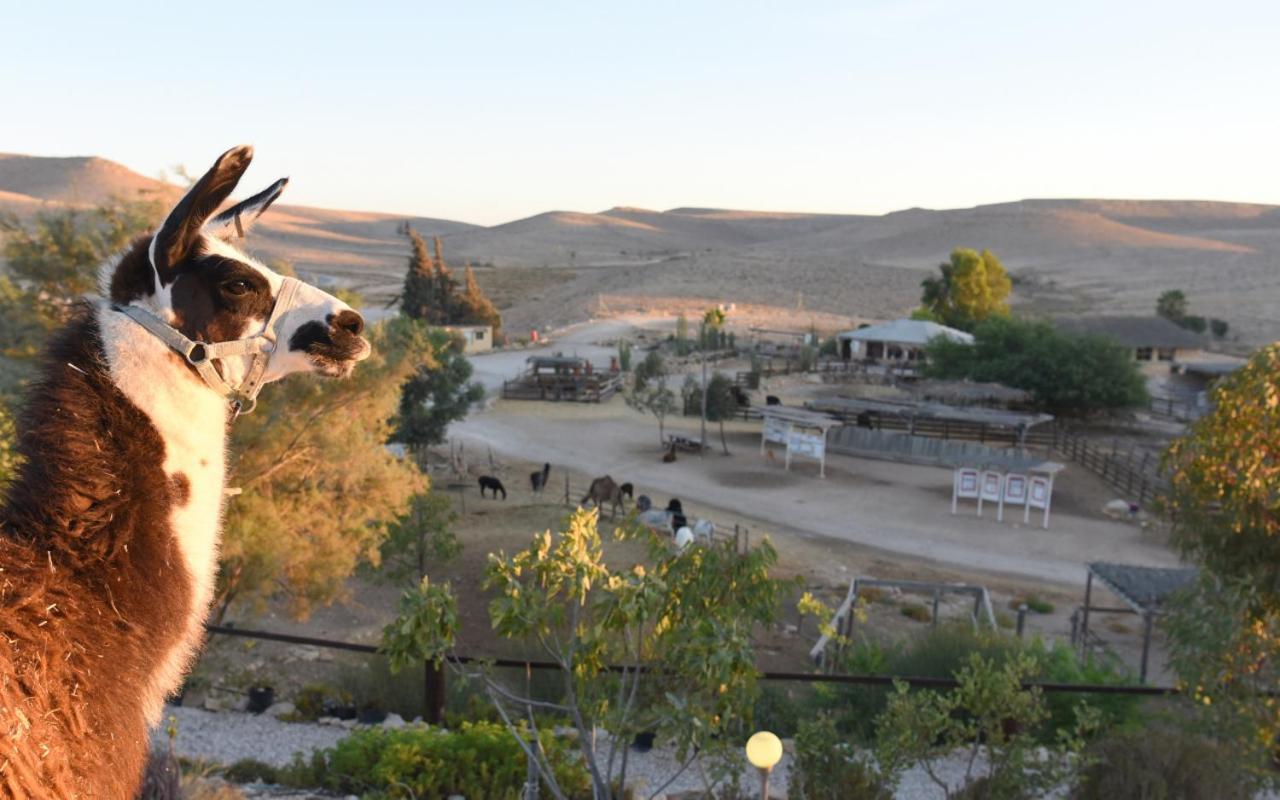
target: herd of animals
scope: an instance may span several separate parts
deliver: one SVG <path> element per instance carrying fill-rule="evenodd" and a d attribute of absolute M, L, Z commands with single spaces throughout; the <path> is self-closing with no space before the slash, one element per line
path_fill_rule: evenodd
<path fill-rule="evenodd" d="M 653 508 L 651 499 L 645 495 L 635 497 L 633 484 L 629 482 L 617 483 L 608 474 L 594 479 L 578 504 L 584 507 L 589 503 L 602 511 L 607 504 L 610 510 L 610 519 L 615 519 L 619 510 L 625 511 L 628 498 L 635 503 L 638 519 L 651 528 L 667 532 L 674 537 L 677 546 L 682 548 L 694 541 L 709 542 L 714 534 L 714 524 L 707 520 L 695 520 L 691 526 L 684 512 L 682 502 L 677 498 L 671 498 L 664 509 Z M 507 490 L 500 479 L 491 475 L 484 475 L 477 478 L 481 497 L 507 500 Z M 535 494 L 541 494 L 548 484 L 551 468 L 550 463 L 545 463 L 541 469 L 530 474 L 530 489 Z"/>

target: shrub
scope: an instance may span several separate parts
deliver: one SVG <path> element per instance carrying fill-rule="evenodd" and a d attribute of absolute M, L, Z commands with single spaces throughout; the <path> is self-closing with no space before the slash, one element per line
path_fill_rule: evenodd
<path fill-rule="evenodd" d="M 1227 334 L 1229 330 L 1229 325 L 1227 321 L 1212 317 L 1209 321 L 1209 325 L 1212 335 L 1216 338 L 1224 338 Z"/>
<path fill-rule="evenodd" d="M 495 723 L 464 723 L 455 731 L 419 726 L 390 730 L 377 728 L 354 733 L 326 752 L 323 787 L 343 793 L 361 793 L 370 798 L 400 798 L 445 797 L 456 794 L 479 799 L 518 800 L 526 777 L 526 760 L 521 747 L 504 726 Z M 567 797 L 578 798 L 589 795 L 589 781 L 583 765 L 554 737 L 546 733 L 539 740 L 562 791 Z"/>
<path fill-rule="evenodd" d="M 1204 317 L 1196 315 L 1188 315 L 1176 321 L 1179 326 L 1198 334 L 1202 334 L 1208 329 L 1208 322 Z"/>
<path fill-rule="evenodd" d="M 1009 601 L 1009 608 L 1013 610 L 1017 610 L 1021 604 L 1025 603 L 1030 611 L 1040 614 L 1052 614 L 1055 610 L 1054 604 L 1033 594 L 1022 597 L 1015 597 Z"/>
<path fill-rule="evenodd" d="M 321 684 L 309 684 L 302 687 L 295 696 L 293 700 L 295 712 L 289 716 L 290 721 L 313 721 L 325 715 L 328 708 L 334 705 L 346 705 L 352 702 L 350 695 L 341 690 Z"/>
<path fill-rule="evenodd" d="M 858 754 L 852 742 L 842 741 L 832 719 L 824 715 L 815 719 L 801 722 L 795 738 L 795 758 L 791 767 L 788 794 L 800 800 L 892 800 L 895 775 L 882 775 L 865 756 Z"/>
<path fill-rule="evenodd" d="M 904 616 L 915 621 L 924 623 L 932 621 L 932 616 L 930 610 L 924 605 L 917 603 L 904 604 L 900 609 L 900 613 Z"/>
<path fill-rule="evenodd" d="M 866 603 L 881 602 L 888 602 L 886 593 L 883 589 L 876 587 L 860 587 L 857 593 L 858 599 Z"/>
<path fill-rule="evenodd" d="M 1211 800 L 1252 797 L 1252 790 L 1242 772 L 1222 746 L 1208 739 L 1170 726 L 1159 729 L 1115 732 L 1098 740 L 1086 752 L 1089 763 L 1072 795 L 1073 800 L 1110 800 L 1114 798 L 1131 798 L 1135 800 Z"/>
<path fill-rule="evenodd" d="M 222 771 L 223 778 L 238 784 L 259 782 L 274 784 L 281 783 L 280 770 L 270 764 L 254 759 L 242 759 L 235 762 Z"/>

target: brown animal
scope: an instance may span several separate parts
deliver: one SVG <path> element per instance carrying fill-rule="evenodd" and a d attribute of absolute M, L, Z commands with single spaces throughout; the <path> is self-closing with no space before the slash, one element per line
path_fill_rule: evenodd
<path fill-rule="evenodd" d="M 176 689 L 203 640 L 203 624 L 213 595 L 226 471 L 226 432 L 237 414 L 250 410 L 263 384 L 303 370 L 333 377 L 346 375 L 370 350 L 359 315 L 336 298 L 266 268 L 230 244 L 282 192 L 284 181 L 215 216 L 249 165 L 252 151 L 243 146 L 226 152 L 175 207 L 155 233 L 141 238 L 106 271 L 108 304 L 82 307 L 49 344 L 41 376 L 27 396 L 18 426 L 18 450 L 24 459 L 0 517 L 0 797 L 132 800 L 137 793 L 148 751 L 148 726 L 160 722 L 165 697 Z"/>
<path fill-rule="evenodd" d="M 580 505 L 585 505 L 589 501 L 593 502 L 598 509 L 602 509 L 606 501 L 611 503 L 610 519 L 614 519 L 619 507 L 625 508 L 624 496 L 621 487 L 607 475 L 593 480 L 586 495 L 580 500 Z"/>
<path fill-rule="evenodd" d="M 662 458 L 663 463 L 674 463 L 677 459 L 676 445 L 672 444 Z"/>

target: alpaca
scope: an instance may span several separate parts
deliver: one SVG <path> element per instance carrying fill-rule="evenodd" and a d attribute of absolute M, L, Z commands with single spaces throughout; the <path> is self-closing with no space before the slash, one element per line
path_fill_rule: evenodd
<path fill-rule="evenodd" d="M 132 799 L 137 792 L 148 750 L 148 726 L 160 723 L 165 697 L 177 688 L 203 641 L 203 626 L 214 589 L 224 493 L 226 432 L 237 415 L 251 411 L 262 385 L 300 371 L 341 378 L 370 353 L 360 315 L 333 296 L 262 266 L 230 243 L 281 194 L 285 180 L 216 215 L 250 164 L 252 149 L 240 146 L 223 154 L 176 205 L 153 234 L 140 238 L 102 273 L 105 303 L 83 306 L 49 344 L 41 377 L 30 389 L 18 426 L 18 451 L 24 459 L 0 517 L 0 797 Z"/>
<path fill-rule="evenodd" d="M 480 476 L 478 481 L 482 498 L 485 496 L 486 489 L 491 490 L 493 499 L 496 499 L 500 491 L 503 500 L 507 499 L 507 493 L 502 483 L 498 478 L 491 476 Z"/>
<path fill-rule="evenodd" d="M 634 499 L 634 488 L 632 483 L 627 482 L 620 485 L 619 488 L 620 494 L 628 498 Z"/>
<path fill-rule="evenodd" d="M 581 506 L 589 501 L 594 502 L 598 509 L 602 509 L 605 502 L 611 503 L 610 519 L 615 518 L 619 507 L 625 508 L 621 488 L 607 475 L 593 480 L 586 495 L 580 501 Z"/>
<path fill-rule="evenodd" d="M 530 479 L 532 492 L 536 494 L 541 493 L 548 483 L 551 466 L 549 463 L 544 463 L 542 470 L 530 473 Z"/>

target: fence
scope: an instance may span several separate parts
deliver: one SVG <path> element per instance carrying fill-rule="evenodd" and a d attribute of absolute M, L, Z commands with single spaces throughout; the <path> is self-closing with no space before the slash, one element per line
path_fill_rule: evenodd
<path fill-rule="evenodd" d="M 1125 450 L 1121 450 L 1117 441 L 1109 449 L 1085 438 L 1071 434 L 1064 430 L 1058 432 L 1056 449 L 1075 462 L 1095 473 L 1111 486 L 1143 506 L 1149 506 L 1168 489 L 1168 483 L 1158 472 L 1159 459 L 1149 450 L 1138 451 L 1132 444 Z"/>
<path fill-rule="evenodd" d="M 759 680 L 813 684 L 869 685 L 891 687 L 899 681 L 918 688 L 949 689 L 959 685 L 955 678 L 945 678 L 875 674 L 837 674 L 779 671 L 763 671 L 758 674 Z M 380 649 L 373 645 L 216 625 L 205 625 L 209 634 L 294 644 L 374 655 L 380 654 Z M 1024 689 L 1037 688 L 1046 693 L 1159 696 L 1181 694 L 1179 687 L 1167 686 L 1081 684 L 1031 681 L 1022 683 Z M 445 675 L 428 661 L 424 663 L 424 674 L 427 688 L 423 719 L 435 725 L 443 719 Z M 518 668 L 526 671 L 561 670 L 561 664 L 549 661 L 486 658 L 456 655 L 448 658 L 461 665 L 482 664 L 502 668 Z M 660 667 L 621 665 L 605 665 L 602 670 L 609 673 L 660 671 Z"/>
<path fill-rule="evenodd" d="M 1022 447 L 993 447 L 972 441 L 947 440 L 940 437 L 922 437 L 900 432 L 869 429 L 846 425 L 832 430 L 828 436 L 827 444 L 830 451 L 867 458 L 879 458 L 908 463 L 948 466 L 978 463 L 1013 463 L 1024 466 L 1044 459 L 1035 459 Z"/>

